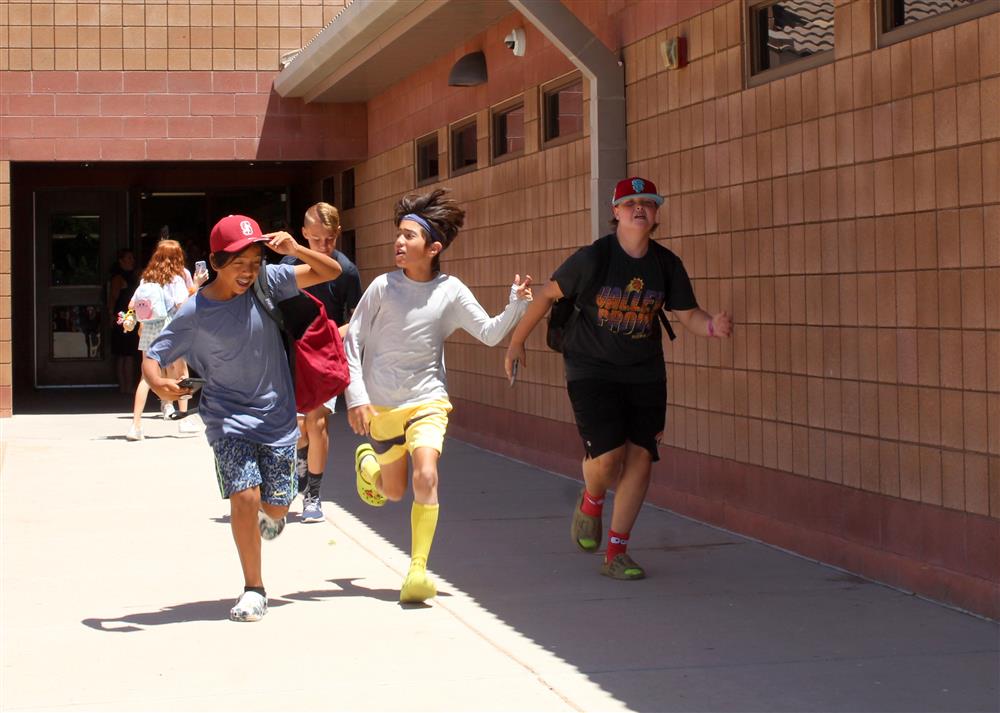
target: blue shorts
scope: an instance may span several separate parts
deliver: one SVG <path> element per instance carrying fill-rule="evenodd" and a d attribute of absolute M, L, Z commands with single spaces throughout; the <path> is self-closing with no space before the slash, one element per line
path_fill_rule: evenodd
<path fill-rule="evenodd" d="M 212 446 L 215 456 L 216 472 L 221 495 L 225 500 L 235 493 L 260 486 L 261 501 L 278 506 L 288 506 L 297 494 L 297 481 L 295 475 L 295 445 L 281 446 L 270 446 L 256 443 L 234 436 L 226 436 L 214 442 Z"/>

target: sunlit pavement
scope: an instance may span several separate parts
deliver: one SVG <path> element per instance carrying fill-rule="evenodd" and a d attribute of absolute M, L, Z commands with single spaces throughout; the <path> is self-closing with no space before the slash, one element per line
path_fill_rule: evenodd
<path fill-rule="evenodd" d="M 409 559 L 409 502 L 370 509 L 355 495 L 352 456 L 358 441 L 339 414 L 331 426 L 332 450 L 323 491 L 326 523 L 303 524 L 297 499 L 284 534 L 264 546 L 264 571 L 271 609 L 263 621 L 249 625 L 228 622 L 227 613 L 243 586 L 228 523 L 228 505 L 218 497 L 210 449 L 202 436 L 180 436 L 175 423 L 146 418 L 144 442 L 125 442 L 126 414 L 17 416 L 0 422 L 3 438 L 0 483 L 0 648 L 0 710 L 208 710 L 719 711 L 987 711 L 1000 709 L 997 625 L 652 508 L 643 510 L 629 550 L 650 574 L 643 582 L 618 582 L 599 576 L 600 556 L 578 553 L 568 539 L 569 519 L 578 483 L 450 440 L 441 464 L 441 517 L 429 565 L 438 579 L 440 595 L 425 606 L 400 606 L 397 593 Z"/>

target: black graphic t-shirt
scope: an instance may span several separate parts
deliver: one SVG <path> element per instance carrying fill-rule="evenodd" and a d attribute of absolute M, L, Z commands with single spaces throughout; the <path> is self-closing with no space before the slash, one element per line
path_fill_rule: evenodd
<path fill-rule="evenodd" d="M 623 383 L 641 383 L 665 379 L 665 369 L 658 311 L 665 306 L 669 310 L 686 310 L 698 308 L 690 280 L 680 259 L 670 251 L 665 257 L 671 271 L 665 276 L 652 246 L 642 258 L 633 258 L 623 251 L 617 239 L 613 235 L 610 241 L 610 261 L 605 278 L 592 299 L 593 285 L 604 273 L 604 267 L 595 264 L 595 251 L 589 247 L 579 250 L 556 269 L 553 277 L 565 297 L 577 299 L 581 312 L 566 337 L 563 351 L 568 381 L 596 378 Z"/>

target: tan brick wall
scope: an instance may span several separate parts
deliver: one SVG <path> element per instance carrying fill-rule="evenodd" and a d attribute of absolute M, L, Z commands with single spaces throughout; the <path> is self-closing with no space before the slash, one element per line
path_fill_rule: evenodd
<path fill-rule="evenodd" d="M 277 70 L 279 57 L 308 43 L 345 5 L 347 0 L 171 0 L 167 2 L 132 0 L 85 2 L 76 0 L 49 2 L 34 0 L 30 2 L 0 2 L 0 70 Z"/>
<path fill-rule="evenodd" d="M 871 0 L 838 1 L 835 62 L 744 90 L 741 3 L 733 0 L 626 46 L 629 172 L 654 179 L 667 197 L 657 237 L 685 260 L 701 304 L 710 311 L 729 309 L 739 325 L 732 342 L 682 337 L 666 349 L 671 393 L 666 443 L 677 448 L 971 513 L 1000 517 L 1000 16 L 995 14 L 876 51 L 870 34 Z M 577 246 L 587 242 L 588 144 L 582 141 L 541 151 L 534 145 L 524 157 L 443 181 L 469 209 L 469 225 L 445 257 L 444 268 L 466 281 L 490 311 L 499 310 L 511 276 L 525 270 L 541 281 Z M 502 350 L 485 348 L 464 334 L 452 337 L 446 350 L 452 395 L 500 408 L 571 423 L 560 357 L 545 348 L 540 327 L 529 341 L 529 367 L 516 390 L 507 388 L 501 374 Z M 391 267 L 391 204 L 414 186 L 412 142 L 405 142 L 356 167 L 358 209 L 348 212 L 347 225 L 356 228 L 364 281 Z M 682 71 L 662 70 L 658 43 L 679 33 L 688 38 L 691 63 Z M 537 87 L 527 88 L 529 120 L 538 121 Z M 482 109 L 479 135 L 489 128 Z"/>
<path fill-rule="evenodd" d="M 467 212 L 466 226 L 442 258 L 442 269 L 463 279 L 491 315 L 503 310 L 514 274 L 529 274 L 539 283 L 548 278 L 556 267 L 578 247 L 589 241 L 589 147 L 587 137 L 548 149 L 539 149 L 539 106 L 537 85 L 524 91 L 526 150 L 522 156 L 491 165 L 489 154 L 489 110 L 478 111 L 479 170 L 415 189 L 414 142 L 406 142 L 355 167 L 357 209 L 345 212 L 345 226 L 356 230 L 358 263 L 366 286 L 374 276 L 393 268 L 393 204 L 405 193 L 441 185 L 452 190 Z M 448 341 L 445 354 L 451 396 L 567 422 L 572 422 L 560 355 L 545 349 L 541 329 L 530 337 L 530 368 L 524 372 L 518 389 L 510 389 L 502 373 L 503 348 L 489 348 L 460 330 Z M 447 150 L 448 128 L 439 129 L 439 148 Z M 447 154 L 441 154 L 441 167 L 446 170 Z"/>
<path fill-rule="evenodd" d="M 740 2 L 732 2 L 626 47 L 630 172 L 651 177 L 668 197 L 660 216 L 666 244 L 685 259 L 701 303 L 709 310 L 732 309 L 739 327 L 731 343 L 680 338 L 668 351 L 671 403 L 667 443 L 678 447 L 962 511 L 1000 516 L 1000 75 L 1000 15 L 995 14 L 873 51 L 870 0 L 837 3 L 836 62 L 751 89 L 741 89 Z M 680 32 L 688 37 L 691 65 L 677 73 L 660 69 L 659 42 Z"/>

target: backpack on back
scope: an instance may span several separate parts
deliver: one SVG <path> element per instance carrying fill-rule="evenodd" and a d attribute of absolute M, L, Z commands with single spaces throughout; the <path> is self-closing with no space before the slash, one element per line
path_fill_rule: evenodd
<path fill-rule="evenodd" d="M 137 320 L 143 322 L 164 319 L 168 313 L 163 287 L 156 282 L 142 282 L 136 290 L 132 298 L 133 309 Z"/>
<path fill-rule="evenodd" d="M 562 352 L 569 332 L 581 313 L 578 303 L 589 297 L 591 300 L 606 279 L 610 268 L 611 250 L 610 240 L 616 239 L 613 234 L 600 238 L 582 249 L 592 252 L 591 258 L 594 269 L 576 298 L 562 298 L 554 302 L 549 313 L 546 334 L 546 343 L 549 348 L 557 352 Z M 651 239 L 649 249 L 653 251 L 662 274 L 666 296 L 670 293 L 670 272 L 666 261 L 671 252 Z M 677 338 L 666 316 L 664 307 L 658 311 L 658 316 L 670 340 Z"/>
<path fill-rule="evenodd" d="M 264 264 L 262 264 L 254 288 L 254 296 L 263 309 L 277 324 L 285 339 L 295 390 L 296 409 L 301 413 L 308 413 L 343 392 L 349 383 L 349 371 L 342 341 L 336 324 L 328 318 L 322 302 L 307 292 L 300 290 L 296 296 L 275 303 L 268 283 Z"/>

